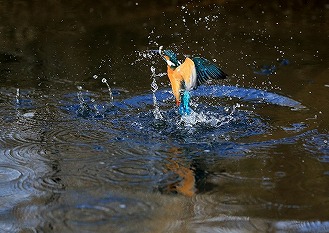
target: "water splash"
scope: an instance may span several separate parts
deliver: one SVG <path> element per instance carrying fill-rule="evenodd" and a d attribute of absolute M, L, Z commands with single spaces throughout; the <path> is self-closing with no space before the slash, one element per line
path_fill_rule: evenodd
<path fill-rule="evenodd" d="M 78 92 L 77 91 L 77 96 L 79 103 L 79 109 L 78 107 L 77 112 L 78 116 L 87 117 L 92 116 L 90 115 L 94 112 L 93 111 L 86 102 L 84 98 L 83 97 L 82 90 L 83 90 L 82 86 L 77 86 Z"/>
<path fill-rule="evenodd" d="M 110 101 L 111 106 L 113 103 L 113 94 L 111 89 L 108 83 L 106 78 L 102 78 L 102 83 L 105 83 L 108 89 L 108 90 Z"/>
<path fill-rule="evenodd" d="M 205 112 L 201 111 L 200 113 L 196 112 L 191 109 L 189 110 L 191 110 L 190 114 L 183 114 L 178 124 L 193 128 L 195 126 L 199 124 L 204 124 L 213 127 L 218 128 L 230 123 L 231 122 L 235 120 L 234 113 L 235 115 L 236 109 L 240 107 L 240 104 L 236 103 L 238 104 L 236 104 L 229 108 L 225 109 L 226 114 L 221 114 L 210 111 L 211 112 Z"/>
<path fill-rule="evenodd" d="M 85 101 L 82 95 L 82 90 L 83 90 L 82 86 L 77 86 L 78 92 L 77 93 L 77 97 L 79 101 L 79 102 L 81 106 L 84 102 L 85 104 Z"/>
<path fill-rule="evenodd" d="M 107 79 L 106 78 L 102 78 L 101 82 L 102 80 L 102 84 L 103 83 L 107 86 L 108 92 L 109 93 L 110 105 L 113 106 L 113 100 L 114 102 L 113 94 L 112 90 L 109 84 L 108 83 Z M 99 76 L 95 74 L 94 76 L 93 74 L 93 78 L 95 79 L 98 79 Z"/>
<path fill-rule="evenodd" d="M 163 116 L 161 114 L 158 103 L 157 102 L 156 94 L 155 94 L 158 89 L 158 87 L 156 81 L 157 74 L 155 73 L 155 69 L 152 65 L 151 67 L 151 71 L 152 73 L 151 78 L 152 76 L 153 80 L 151 84 L 151 88 L 153 95 L 153 102 L 154 108 L 153 112 L 155 119 L 163 119 Z"/>
<path fill-rule="evenodd" d="M 90 99 L 90 100 L 92 103 L 95 114 L 95 116 L 99 116 L 102 115 L 100 112 L 96 103 L 96 100 L 93 98 Z"/>
<path fill-rule="evenodd" d="M 16 93 L 16 104 L 20 104 L 20 90 L 21 89 L 17 88 Z"/>

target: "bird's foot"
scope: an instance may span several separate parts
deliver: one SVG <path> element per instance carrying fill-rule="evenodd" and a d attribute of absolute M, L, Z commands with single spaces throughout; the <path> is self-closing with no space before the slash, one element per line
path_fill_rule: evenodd
<path fill-rule="evenodd" d="M 179 108 L 179 113 L 182 115 L 190 115 L 191 113 L 192 112 L 190 107 L 186 108 L 185 107 L 181 105 Z"/>
<path fill-rule="evenodd" d="M 192 111 L 189 105 L 190 100 L 190 96 L 189 91 L 185 90 L 182 96 L 181 97 L 181 102 L 179 106 L 179 113 L 182 115 L 190 115 Z"/>

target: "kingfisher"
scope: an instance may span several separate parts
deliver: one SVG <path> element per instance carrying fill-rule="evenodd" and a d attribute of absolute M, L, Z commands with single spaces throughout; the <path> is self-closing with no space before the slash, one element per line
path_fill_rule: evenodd
<path fill-rule="evenodd" d="M 186 57 L 183 63 L 182 63 L 177 59 L 177 55 L 171 50 L 164 50 L 161 45 L 158 50 L 153 50 L 160 54 L 165 61 L 167 65 L 167 74 L 169 78 L 174 96 L 176 100 L 176 104 L 179 108 L 179 113 L 182 115 L 188 115 L 192 112 L 189 106 L 190 98 L 190 91 L 196 89 L 200 85 L 204 83 L 210 79 L 224 79 L 228 76 L 217 65 L 204 58 L 200 57 L 194 57 L 192 58 Z"/>

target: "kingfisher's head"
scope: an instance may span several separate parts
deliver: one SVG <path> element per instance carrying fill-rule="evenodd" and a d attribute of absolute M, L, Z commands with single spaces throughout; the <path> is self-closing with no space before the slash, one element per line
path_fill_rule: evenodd
<path fill-rule="evenodd" d="M 171 50 L 163 50 L 163 46 L 160 46 L 159 49 L 159 53 L 163 58 L 166 62 L 168 66 L 169 66 L 173 69 L 177 68 L 180 64 L 180 63 L 177 59 L 177 55 Z"/>

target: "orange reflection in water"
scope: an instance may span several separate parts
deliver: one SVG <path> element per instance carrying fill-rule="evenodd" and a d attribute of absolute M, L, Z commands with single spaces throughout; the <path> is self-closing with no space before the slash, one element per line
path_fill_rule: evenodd
<path fill-rule="evenodd" d="M 184 165 L 183 162 L 176 155 L 180 154 L 181 152 L 179 148 L 174 147 L 169 150 L 169 152 L 173 154 L 173 157 L 168 158 L 168 163 L 166 166 L 168 170 L 178 175 L 181 179 L 180 181 L 174 183 L 169 185 L 168 190 L 172 192 L 177 192 L 189 197 L 193 196 L 196 192 L 195 183 L 195 173 L 193 169 L 189 165 L 191 164 Z"/>

